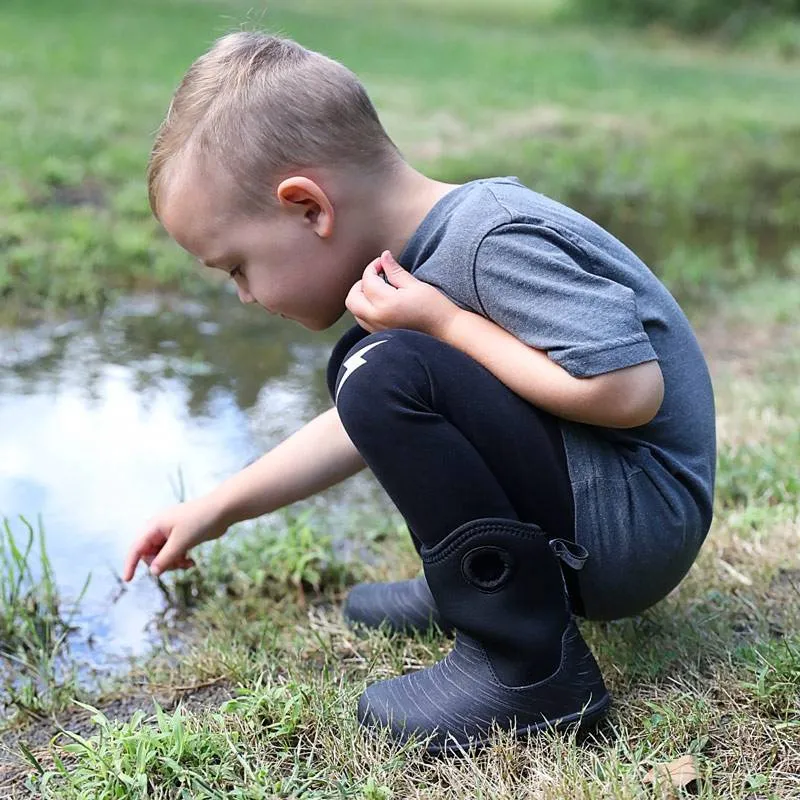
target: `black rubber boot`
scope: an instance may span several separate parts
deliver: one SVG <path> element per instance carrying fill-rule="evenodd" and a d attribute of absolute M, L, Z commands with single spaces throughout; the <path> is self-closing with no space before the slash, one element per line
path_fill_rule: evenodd
<path fill-rule="evenodd" d="M 519 737 L 547 728 L 588 727 L 603 717 L 611 701 L 597 664 L 571 616 L 560 560 L 579 570 L 588 554 L 575 543 L 547 537 L 538 526 L 505 519 L 480 519 L 459 527 L 433 548 L 422 550 L 424 569 L 432 593 L 442 614 L 456 626 L 455 647 L 444 659 L 430 668 L 371 685 L 362 695 L 358 709 L 359 722 L 367 728 L 389 727 L 395 739 L 432 737 L 427 748 L 431 753 L 485 745 L 493 723 L 505 731 L 514 728 Z"/>
<path fill-rule="evenodd" d="M 424 576 L 415 579 L 386 583 L 364 583 L 356 585 L 347 596 L 343 610 L 344 618 L 349 624 L 377 628 L 384 624 L 391 632 L 406 633 L 413 631 L 426 631 L 437 625 L 444 633 L 452 633 L 452 626 L 443 620 Z"/>

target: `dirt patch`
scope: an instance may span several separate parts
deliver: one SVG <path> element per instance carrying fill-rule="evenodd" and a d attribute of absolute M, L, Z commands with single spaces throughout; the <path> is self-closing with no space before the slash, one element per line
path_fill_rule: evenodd
<path fill-rule="evenodd" d="M 800 598 L 800 568 L 780 567 L 770 582 L 770 590 L 793 592 Z"/>
<path fill-rule="evenodd" d="M 706 357 L 711 365 L 724 365 L 734 367 L 737 374 L 753 376 L 758 373 L 759 367 L 764 365 L 765 356 L 780 350 L 776 343 L 788 343 L 797 339 L 797 333 L 794 327 L 787 324 L 778 324 L 748 325 L 744 323 L 721 319 L 708 322 L 697 328 L 697 336 Z"/>
<path fill-rule="evenodd" d="M 45 766 L 50 763 L 49 748 L 51 742 L 64 728 L 81 736 L 90 736 L 97 731 L 89 712 L 77 706 L 66 710 L 55 718 L 34 721 L 22 728 L 10 730 L 0 736 L 0 797 L 5 799 L 34 797 L 24 786 L 25 779 L 32 770 L 22 754 L 19 745 L 23 742 Z M 233 696 L 233 687 L 228 681 L 220 680 L 194 686 L 162 687 L 146 687 L 140 690 L 94 704 L 111 720 L 127 721 L 136 711 L 141 710 L 148 714 L 154 713 L 154 701 L 166 710 L 171 712 L 180 704 L 185 711 L 194 712 L 209 708 L 215 708 Z"/>
<path fill-rule="evenodd" d="M 48 194 L 35 199 L 34 204 L 41 207 L 50 206 L 69 208 L 76 207 L 89 207 L 103 209 L 108 206 L 105 186 L 95 181 L 85 181 L 79 184 L 53 185 Z"/>

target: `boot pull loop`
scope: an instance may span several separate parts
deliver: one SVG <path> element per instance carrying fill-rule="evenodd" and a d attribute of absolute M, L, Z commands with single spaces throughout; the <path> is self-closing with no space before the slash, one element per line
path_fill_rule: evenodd
<path fill-rule="evenodd" d="M 559 538 L 555 538 L 549 541 L 549 545 L 553 553 L 562 561 L 574 570 L 581 570 L 589 556 L 588 551 L 582 546 L 574 542 Z"/>

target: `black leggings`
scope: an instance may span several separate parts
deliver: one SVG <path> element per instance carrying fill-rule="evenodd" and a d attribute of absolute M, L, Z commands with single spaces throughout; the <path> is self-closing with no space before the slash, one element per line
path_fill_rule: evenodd
<path fill-rule="evenodd" d="M 437 339 L 415 331 L 396 329 L 370 334 L 356 326 L 345 333 L 333 350 L 328 366 L 327 383 L 349 437 L 405 519 L 417 546 L 433 546 L 461 524 L 484 517 L 498 517 L 536 523 L 549 535 L 574 541 L 574 516 L 573 499 L 562 438 L 557 419 L 522 399 L 466 354 Z M 582 612 L 575 574 L 565 568 L 565 576 L 575 611 Z"/>

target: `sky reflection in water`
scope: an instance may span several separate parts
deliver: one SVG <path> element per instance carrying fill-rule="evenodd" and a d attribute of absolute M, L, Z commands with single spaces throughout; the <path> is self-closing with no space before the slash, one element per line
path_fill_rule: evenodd
<path fill-rule="evenodd" d="M 227 296 L 210 306 L 143 298 L 129 299 L 97 318 L 0 333 L 0 515 L 10 517 L 15 532 L 24 532 L 17 516 L 42 517 L 54 571 L 66 595 L 76 595 L 90 571 L 92 579 L 80 621 L 100 645 L 90 658 L 100 664 L 120 655 L 142 653 L 148 645 L 144 629 L 161 606 L 160 594 L 150 580 L 139 579 L 116 604 L 110 603 L 128 546 L 150 516 L 176 501 L 181 478 L 188 498 L 200 495 L 260 455 L 330 405 L 323 374 L 331 346 L 346 327 L 345 320 L 323 336 L 243 307 Z M 385 503 L 372 479 L 359 477 L 325 494 L 326 507 L 344 524 L 349 503 Z"/>

